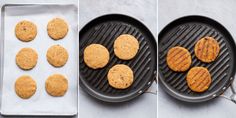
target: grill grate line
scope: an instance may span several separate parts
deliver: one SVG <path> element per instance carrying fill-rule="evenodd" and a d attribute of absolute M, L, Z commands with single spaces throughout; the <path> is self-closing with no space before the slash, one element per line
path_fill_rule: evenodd
<path fill-rule="evenodd" d="M 149 58 L 148 60 L 144 62 L 144 60 L 142 60 L 142 61 L 137 67 L 139 68 L 135 68 L 134 72 L 136 76 L 136 77 L 140 77 L 141 78 L 140 76 L 141 72 L 143 72 L 144 71 L 146 66 L 150 63 L 151 59 Z M 137 86 L 135 85 L 138 84 L 141 79 L 138 79 L 134 82 L 133 86 Z M 151 54 L 149 52 L 149 55 L 148 53 L 146 57 Z M 148 68 L 147 68 L 148 70 L 150 69 Z M 141 67 L 141 65 L 142 65 L 142 66 Z M 137 70 L 138 69 L 140 70 Z M 143 75 L 144 75 L 144 74 L 143 73 Z"/>
<path fill-rule="evenodd" d="M 220 79 L 214 79 L 209 89 L 207 90 L 209 91 L 213 88 L 219 83 L 219 81 L 221 81 L 223 79 L 223 77 L 225 77 L 227 75 L 227 73 L 224 73 L 224 71 L 226 71 L 228 69 L 229 65 L 227 65 L 227 66 L 223 67 L 223 69 L 219 71 L 219 73 L 217 73 L 217 75 L 215 75 L 216 78 L 220 78 Z M 221 78 L 220 76 L 222 76 Z M 224 73 L 224 74 L 223 73 Z M 223 76 L 222 75 L 223 75 Z"/>
<path fill-rule="evenodd" d="M 102 28 L 103 26 L 104 28 L 104 25 L 100 25 L 97 27 L 100 27 L 96 30 L 94 30 L 94 31 L 89 33 L 88 38 L 89 39 L 91 40 L 92 35 L 97 34 Z M 85 40 L 80 43 L 81 45 L 80 44 L 80 49 L 85 46 L 86 43 L 87 45 L 88 40 Z"/>
<path fill-rule="evenodd" d="M 187 28 L 188 27 L 190 26 L 186 25 L 183 25 L 182 27 L 178 27 L 169 35 L 167 39 L 169 39 L 175 35 L 179 34 L 179 32 L 181 32 Z M 163 43 L 164 44 L 168 43 L 168 40 L 164 40 Z"/>
<path fill-rule="evenodd" d="M 161 51 L 164 50 L 169 49 L 167 48 L 177 40 L 173 40 L 176 39 L 177 39 L 185 33 L 186 33 L 186 32 L 189 28 L 192 29 L 193 27 L 186 25 L 188 26 L 186 26 L 181 30 L 174 35 L 170 37 L 166 38 L 168 39 L 165 39 L 169 41 L 164 44 L 166 44 L 161 50 Z"/>
<path fill-rule="evenodd" d="M 192 26 L 191 28 L 190 26 L 188 30 L 188 28 L 181 33 L 180 35 L 176 35 L 172 37 L 171 37 L 170 41 L 167 42 L 167 43 L 164 47 L 160 49 L 162 51 L 163 49 L 165 53 L 166 51 L 167 50 L 171 47 L 175 45 L 177 45 L 177 44 L 179 41 L 175 39 L 183 39 L 179 37 L 183 37 L 187 36 L 191 31 L 192 33 L 192 29 L 193 31 L 196 26 Z M 163 58 L 163 56 L 159 57 L 162 58 Z M 174 41 L 171 42 L 172 39 Z M 166 40 L 168 40 L 167 38 Z"/>

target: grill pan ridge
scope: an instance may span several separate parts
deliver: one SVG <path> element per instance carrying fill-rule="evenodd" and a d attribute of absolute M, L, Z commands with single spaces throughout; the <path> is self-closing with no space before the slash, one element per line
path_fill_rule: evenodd
<path fill-rule="evenodd" d="M 157 60 L 157 48 L 156 44 L 155 39 L 151 33 L 142 23 L 131 17 L 119 14 L 112 14 L 108 15 L 105 15 L 97 18 L 91 21 L 86 25 L 82 29 L 79 34 L 80 46 L 80 52 L 79 56 L 80 60 L 80 84 L 81 88 L 94 97 L 100 100 L 108 102 L 122 102 L 130 100 L 140 95 L 148 89 L 152 83 L 156 76 Z M 104 45 L 108 50 L 110 54 L 110 59 L 108 64 L 104 68 L 95 70 L 90 68 L 84 63 L 83 58 L 83 52 L 85 48 L 91 43 L 96 43 Z M 130 34 L 138 39 L 140 48 L 137 54 L 133 59 L 126 61 L 118 59 L 114 54 L 113 47 L 114 40 L 120 35 L 125 33 Z M 133 70 L 134 74 L 134 80 L 133 84 L 129 88 L 122 90 L 112 88 L 108 83 L 107 78 L 107 74 L 110 68 L 117 64 L 125 64 L 129 66 Z"/>
<path fill-rule="evenodd" d="M 158 74 L 161 87 L 168 93 L 172 96 L 180 100 L 190 102 L 201 102 L 209 100 L 214 98 L 218 96 L 224 92 L 229 86 L 234 79 L 235 71 L 235 55 L 236 57 L 235 50 L 236 50 L 235 43 L 232 37 L 228 31 L 220 24 L 214 20 L 211 19 L 204 16 L 185 16 L 174 21 L 167 25 L 160 33 L 158 37 L 158 55 L 159 53 L 158 62 Z M 212 82 L 208 90 L 202 93 L 197 93 L 190 90 L 185 79 L 188 71 L 181 73 L 172 71 L 167 65 L 166 60 L 166 56 L 169 49 L 175 46 L 181 46 L 187 48 L 191 54 L 192 58 L 192 62 L 191 67 L 200 66 L 207 67 L 212 77 Z M 211 36 L 216 39 L 220 46 L 220 52 L 217 58 L 214 62 L 210 63 L 204 63 L 197 59 L 194 53 L 194 47 L 197 41 L 204 36 Z"/>

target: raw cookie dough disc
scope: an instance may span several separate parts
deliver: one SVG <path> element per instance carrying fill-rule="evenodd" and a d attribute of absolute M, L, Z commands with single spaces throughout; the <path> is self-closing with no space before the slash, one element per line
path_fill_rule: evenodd
<path fill-rule="evenodd" d="M 204 37 L 200 39 L 196 44 L 194 49 L 196 57 L 200 60 L 204 62 L 205 62 L 209 63 L 214 61 L 218 55 L 220 50 L 220 47 L 217 41 L 212 37 Z"/>
<path fill-rule="evenodd" d="M 67 24 L 63 19 L 59 18 L 55 18 L 50 21 L 49 22 L 47 26 L 47 30 L 48 34 L 52 39 L 57 40 L 64 38 L 67 34 L 68 32 L 68 26 Z"/>
<path fill-rule="evenodd" d="M 45 87 L 47 92 L 49 95 L 57 97 L 62 96 L 65 94 L 68 88 L 68 82 L 67 80 L 63 75 L 59 74 L 56 74 L 49 76 L 45 83 Z"/>
<path fill-rule="evenodd" d="M 114 52 L 117 57 L 124 60 L 129 60 L 133 58 L 134 58 L 138 51 L 139 47 L 139 43 L 137 39 L 133 36 L 128 34 L 125 34 L 121 35 L 115 40 L 114 45 Z"/>
<path fill-rule="evenodd" d="M 66 63 L 68 59 L 68 55 L 69 57 L 67 50 L 61 46 L 59 45 L 54 45 L 50 47 L 47 52 L 47 59 L 50 64 L 56 67 L 60 67 L 66 64 Z"/>
<path fill-rule="evenodd" d="M 174 47 L 173 47 L 168 51 L 167 56 L 167 63 L 168 67 L 174 71 L 181 72 L 183 72 L 189 69 L 191 65 L 192 59 L 191 61 L 191 56 L 188 50 L 182 47 L 178 46 Z"/>
<path fill-rule="evenodd" d="M 31 48 L 23 48 L 17 53 L 16 58 L 16 63 L 18 66 L 19 67 L 22 69 L 27 70 L 32 69 L 37 64 L 38 56 L 37 52 L 33 49 Z"/>
<path fill-rule="evenodd" d="M 187 83 L 189 87 L 192 91 L 198 92 L 202 92 L 206 91 L 209 87 L 211 83 L 211 76 L 207 68 L 201 67 L 195 67 L 191 68 L 187 74 L 186 81 L 187 79 Z"/>
<path fill-rule="evenodd" d="M 24 20 L 20 22 L 16 25 L 15 30 L 15 34 L 18 39 L 25 42 L 28 42 L 32 40 L 36 37 L 37 33 L 37 28 L 35 24 L 29 21 Z"/>
<path fill-rule="evenodd" d="M 131 68 L 126 65 L 122 64 L 118 64 L 114 66 L 109 70 L 109 71 L 107 76 L 110 87 L 111 86 L 117 89 L 125 89 L 131 86 L 133 82 L 134 77 L 133 72 L 131 69 Z"/>
<path fill-rule="evenodd" d="M 20 77 L 16 80 L 15 85 L 15 91 L 18 96 L 24 99 L 27 99 L 34 95 L 36 91 L 37 87 L 36 83 L 30 76 L 24 75 Z"/>
<path fill-rule="evenodd" d="M 88 46 L 84 49 L 84 61 L 88 67 L 89 66 L 91 68 L 95 69 L 102 68 L 107 65 L 108 62 L 110 57 L 109 58 L 109 53 L 107 49 L 108 48 L 106 48 L 103 46 L 99 44 L 92 44 Z"/>

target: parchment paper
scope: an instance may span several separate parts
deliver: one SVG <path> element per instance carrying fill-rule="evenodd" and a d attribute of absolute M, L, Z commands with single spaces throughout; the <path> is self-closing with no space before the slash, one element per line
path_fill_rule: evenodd
<path fill-rule="evenodd" d="M 4 58 L 2 88 L 1 113 L 5 115 L 74 115 L 77 113 L 78 91 L 78 39 L 77 23 L 78 21 L 77 12 L 77 7 L 73 5 L 10 5 L 4 6 L 5 10 L 2 11 L 4 22 L 3 26 L 4 28 L 4 51 L 3 58 Z M 62 97 L 53 97 L 47 94 L 45 87 L 45 82 L 48 76 L 53 75 L 51 74 L 58 73 L 62 74 L 67 77 L 69 86 L 66 94 Z M 25 74 L 30 76 L 36 81 L 37 85 L 37 89 L 35 94 L 29 99 L 22 99 L 15 94 L 14 85 L 17 78 Z M 29 47 L 33 48 L 37 51 L 38 55 L 38 60 L 37 64 L 33 69 L 28 71 L 22 70 L 16 65 L 15 61 L 15 57 L 18 51 L 24 47 Z M 47 49 L 51 46 L 59 44 L 66 48 L 69 54 L 69 57 L 67 63 L 63 67 L 57 68 L 54 67 L 49 64 L 46 58 Z M 23 42 L 17 39 L 14 32 L 16 24 L 22 20 L 27 20 L 31 21 L 36 24 L 38 32 L 36 37 L 33 41 L 29 42 Z M 69 29 L 68 33 L 64 39 L 56 41 L 50 38 L 47 33 L 47 23 L 56 16 L 65 20 L 69 26 Z"/>

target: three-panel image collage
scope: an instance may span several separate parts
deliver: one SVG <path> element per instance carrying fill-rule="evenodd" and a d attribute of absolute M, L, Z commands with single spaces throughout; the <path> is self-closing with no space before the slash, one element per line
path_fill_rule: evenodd
<path fill-rule="evenodd" d="M 234 80 L 236 72 L 236 27 L 235 23 L 236 15 L 236 1 L 232 0 L 155 0 L 20 0 L 0 0 L 0 83 L 0 118 L 190 118 L 236 118 L 236 84 Z"/>

